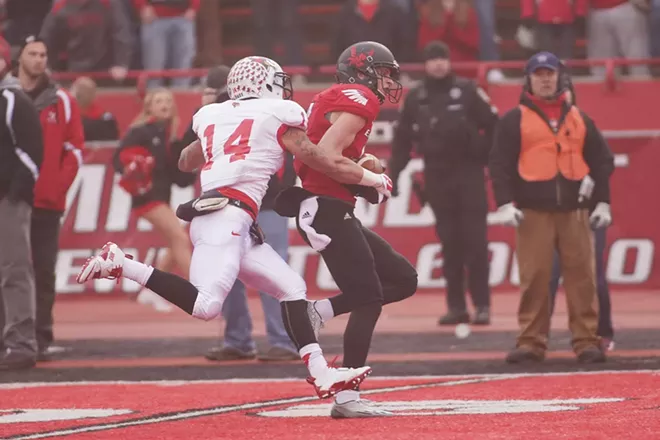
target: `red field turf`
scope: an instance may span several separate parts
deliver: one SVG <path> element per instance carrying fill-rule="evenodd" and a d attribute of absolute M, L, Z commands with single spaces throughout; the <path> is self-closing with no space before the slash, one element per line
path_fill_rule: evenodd
<path fill-rule="evenodd" d="M 362 440 L 391 439 L 619 439 L 657 439 L 660 425 L 660 372 L 633 372 L 472 376 L 468 377 L 370 378 L 363 389 L 369 397 L 396 412 L 398 416 L 387 418 L 336 421 L 329 418 L 329 401 L 321 401 L 313 397 L 311 387 L 299 380 L 283 380 L 184 382 L 180 381 L 162 382 L 0 385 L 0 439 L 72 438 L 76 440 L 99 439 L 282 439 L 329 440 L 358 438 Z M 104 410 L 104 413 L 84 413 L 79 410 Z"/>

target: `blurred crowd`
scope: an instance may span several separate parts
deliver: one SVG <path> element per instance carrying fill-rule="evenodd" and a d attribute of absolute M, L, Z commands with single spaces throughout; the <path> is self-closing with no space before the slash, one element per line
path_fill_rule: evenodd
<path fill-rule="evenodd" d="M 309 65 L 320 61 L 310 59 L 308 46 L 313 39 L 310 21 L 324 21 L 328 32 L 321 36 L 324 49 L 321 64 L 333 64 L 342 49 L 357 41 L 372 40 L 390 46 L 400 63 L 421 61 L 422 51 L 429 41 L 441 40 L 449 47 L 453 62 L 524 59 L 537 50 L 552 50 L 563 59 L 580 58 L 648 58 L 660 52 L 659 20 L 660 16 L 660 0 L 518 0 L 503 1 L 491 0 L 333 0 L 334 13 L 316 12 L 323 17 L 311 17 L 316 3 L 307 5 L 304 0 L 250 0 L 246 24 L 237 29 L 225 25 L 233 19 L 228 12 L 234 4 L 229 0 L 0 0 L 3 36 L 16 52 L 27 35 L 38 35 L 47 45 L 50 56 L 50 68 L 54 71 L 83 72 L 107 72 L 107 85 L 123 82 L 129 70 L 152 70 L 185 69 L 231 63 L 242 56 L 222 56 L 233 41 L 252 42 L 248 46 L 237 44 L 244 50 L 277 59 L 284 65 Z M 170 87 L 189 87 L 191 78 L 178 77 L 171 80 Z M 493 82 L 504 79 L 502 71 L 490 70 L 488 80 Z M 649 74 L 646 67 L 640 66 L 630 72 L 641 75 Z M 162 85 L 162 79 L 151 78 L 149 87 Z M 579 49 L 585 41 L 586 51 Z"/>

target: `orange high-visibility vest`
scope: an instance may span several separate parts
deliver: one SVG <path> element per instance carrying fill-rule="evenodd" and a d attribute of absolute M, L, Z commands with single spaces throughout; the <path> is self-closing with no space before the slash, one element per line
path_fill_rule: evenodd
<path fill-rule="evenodd" d="M 589 168 L 583 157 L 583 151 L 586 133 L 586 125 L 577 107 L 571 107 L 558 130 L 554 131 L 540 115 L 528 107 L 521 105 L 521 122 L 520 126 L 521 146 L 518 164 L 518 170 L 521 177 L 527 181 L 546 181 L 554 179 L 559 173 L 567 179 L 574 181 L 581 181 L 589 172 Z"/>

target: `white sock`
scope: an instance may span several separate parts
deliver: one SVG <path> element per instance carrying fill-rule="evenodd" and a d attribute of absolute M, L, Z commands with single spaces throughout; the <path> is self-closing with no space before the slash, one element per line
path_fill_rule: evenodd
<path fill-rule="evenodd" d="M 306 365 L 310 374 L 310 376 L 316 378 L 323 374 L 328 368 L 328 364 L 318 343 L 313 343 L 300 348 L 299 353 Z"/>
<path fill-rule="evenodd" d="M 329 299 L 325 299 L 316 301 L 315 300 L 314 307 L 321 317 L 323 322 L 327 322 L 335 316 L 332 305 Z"/>
<path fill-rule="evenodd" d="M 351 401 L 355 401 L 359 400 L 360 396 L 359 391 L 355 390 L 345 390 L 339 392 L 335 395 L 335 399 L 336 403 L 341 404 Z"/>
<path fill-rule="evenodd" d="M 152 266 L 148 266 L 143 263 L 131 259 L 125 258 L 124 260 L 122 276 L 123 276 L 138 283 L 144 287 L 153 272 L 154 268 Z"/>

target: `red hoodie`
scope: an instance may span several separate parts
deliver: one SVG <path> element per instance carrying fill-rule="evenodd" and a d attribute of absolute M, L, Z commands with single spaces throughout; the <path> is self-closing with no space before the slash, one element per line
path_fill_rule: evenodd
<path fill-rule="evenodd" d="M 422 17 L 419 22 L 417 48 L 421 52 L 428 43 L 432 41 L 442 41 L 450 48 L 450 60 L 453 62 L 470 61 L 474 61 L 478 60 L 479 54 L 479 40 L 480 36 L 477 18 L 475 11 L 470 7 L 467 24 L 463 27 L 456 23 L 454 15 L 446 12 L 444 24 L 437 26 L 433 26 L 426 17 Z"/>

